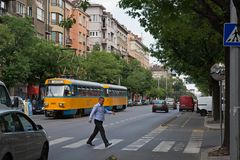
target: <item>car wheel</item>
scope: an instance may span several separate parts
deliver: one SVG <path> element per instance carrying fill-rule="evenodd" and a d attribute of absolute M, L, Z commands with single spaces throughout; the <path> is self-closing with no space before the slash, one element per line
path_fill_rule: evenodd
<path fill-rule="evenodd" d="M 167 113 L 170 111 L 168 110 L 164 111 Z"/>
<path fill-rule="evenodd" d="M 38 160 L 48 160 L 48 153 L 49 149 L 47 144 L 46 142 L 43 146 L 40 159 Z"/>
<path fill-rule="evenodd" d="M 156 112 L 157 111 L 153 109 L 152 112 Z"/>
<path fill-rule="evenodd" d="M 7 154 L 3 157 L 3 159 L 1 160 L 12 160 L 12 159 L 11 155 Z"/>

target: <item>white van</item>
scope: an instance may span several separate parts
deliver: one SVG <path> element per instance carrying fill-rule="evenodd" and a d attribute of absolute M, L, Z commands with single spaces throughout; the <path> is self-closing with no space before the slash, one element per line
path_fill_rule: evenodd
<path fill-rule="evenodd" d="M 210 112 L 212 112 L 212 96 L 206 96 L 204 97 L 199 97 L 198 100 L 198 107 L 199 113 L 202 115 L 200 116 L 205 116 Z"/>

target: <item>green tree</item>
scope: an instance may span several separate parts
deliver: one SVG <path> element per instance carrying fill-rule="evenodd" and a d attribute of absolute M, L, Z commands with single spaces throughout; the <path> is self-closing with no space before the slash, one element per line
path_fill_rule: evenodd
<path fill-rule="evenodd" d="M 0 63 L 1 61 L 1 78 L 7 85 L 8 86 L 13 86 L 19 83 L 25 83 L 27 80 L 30 73 L 30 69 L 29 64 L 30 60 L 28 56 L 31 52 L 32 46 L 34 46 L 36 39 L 34 29 L 30 21 L 26 18 L 21 18 L 6 16 L 2 16 L 0 19 L 1 26 L 5 26 L 6 27 L 1 27 L 0 31 L 0 35 L 4 38 L 0 40 L 6 41 L 1 46 L 0 52 L 1 58 Z"/>
<path fill-rule="evenodd" d="M 220 1 L 211 0 L 207 1 L 192 1 L 184 0 L 170 1 L 138 0 L 134 1 L 124 0 L 120 0 L 120 6 L 124 8 L 131 8 L 128 12 L 131 16 L 140 18 L 140 22 L 157 40 L 158 51 L 160 56 L 166 55 L 162 58 L 167 58 L 168 63 L 172 57 L 177 57 L 175 65 L 178 64 L 174 69 L 179 69 L 179 71 L 188 71 L 187 75 L 190 75 L 196 82 L 203 84 L 203 82 L 212 82 L 206 72 L 209 72 L 209 68 L 210 68 L 213 63 L 221 61 L 223 59 L 218 53 L 224 53 L 221 40 L 223 27 L 223 23 L 229 20 L 229 1 L 220 0 Z M 229 148 L 229 53 L 225 51 L 225 64 L 227 69 L 226 76 L 226 106 L 227 104 L 225 115 L 225 134 L 223 145 L 224 147 Z M 187 27 L 185 30 L 182 26 L 188 24 L 191 28 Z M 202 75 L 194 73 L 199 72 L 196 68 L 199 68 Z M 204 61 L 203 65 L 199 66 L 199 61 Z M 196 62 L 191 64 L 186 64 L 187 61 Z M 183 36 L 181 42 L 178 36 Z M 204 75 L 206 79 L 198 78 Z M 200 35 L 199 39 L 196 37 L 197 33 Z M 216 82 L 213 82 L 213 86 L 216 86 Z M 208 69 L 202 70 L 203 66 Z M 198 58 L 194 57 L 198 53 Z M 198 30 L 200 32 L 195 32 L 194 30 Z M 214 45 L 210 46 L 213 41 Z M 219 52 L 215 52 L 217 49 Z M 197 80 L 201 79 L 201 81 Z M 203 27 L 208 26 L 210 27 Z"/>
<path fill-rule="evenodd" d="M 106 52 L 102 51 L 94 51 L 90 53 L 83 62 L 83 67 L 86 73 L 85 74 L 82 78 L 86 80 L 99 82 L 104 83 L 118 84 L 118 81 L 121 75 L 122 68 L 121 63 L 117 60 L 116 56 L 115 56 L 111 53 Z"/>

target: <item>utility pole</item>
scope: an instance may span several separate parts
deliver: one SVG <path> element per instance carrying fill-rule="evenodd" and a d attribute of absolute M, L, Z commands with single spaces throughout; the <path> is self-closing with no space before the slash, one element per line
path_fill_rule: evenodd
<path fill-rule="evenodd" d="M 240 158 L 239 151 L 240 153 L 240 146 L 239 148 L 240 142 L 239 138 L 240 134 L 240 107 L 240 49 L 237 47 L 230 47 L 230 160 L 239 160 Z M 230 7 L 230 22 L 233 23 L 238 23 L 237 19 L 236 9 L 232 1 L 233 0 L 231 0 Z"/>

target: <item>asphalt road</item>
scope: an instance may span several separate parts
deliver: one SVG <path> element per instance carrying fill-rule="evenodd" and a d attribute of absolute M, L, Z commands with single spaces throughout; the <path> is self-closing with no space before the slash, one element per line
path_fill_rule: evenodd
<path fill-rule="evenodd" d="M 179 112 L 176 110 L 171 110 L 167 113 L 162 112 L 152 113 L 150 105 L 146 106 L 129 107 L 124 111 L 115 113 L 117 115 L 106 115 L 104 125 L 108 140 L 114 144 L 111 147 L 105 148 L 99 133 L 94 142 L 95 148 L 85 144 L 87 140 L 94 128 L 94 123 L 88 123 L 88 117 L 59 119 L 52 119 L 46 118 L 42 115 L 37 115 L 32 117 L 36 123 L 40 124 L 44 127 L 48 134 L 50 143 L 50 147 L 49 160 L 104 160 L 113 155 L 118 158 L 118 160 L 186 160 L 200 160 L 201 148 L 208 147 L 217 143 L 215 131 L 206 130 L 203 125 L 203 118 L 194 112 Z M 210 139 L 205 142 L 205 138 Z"/>

